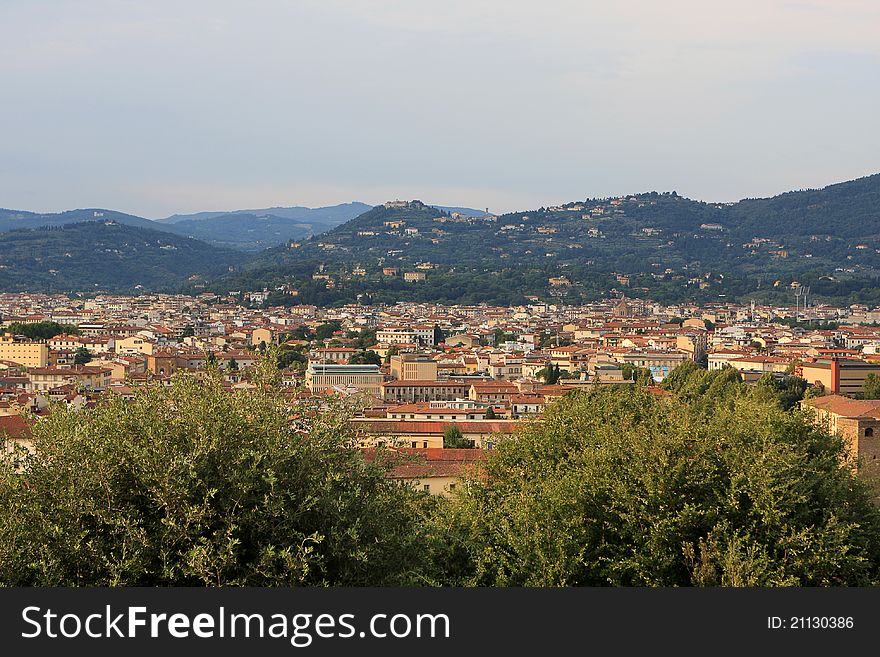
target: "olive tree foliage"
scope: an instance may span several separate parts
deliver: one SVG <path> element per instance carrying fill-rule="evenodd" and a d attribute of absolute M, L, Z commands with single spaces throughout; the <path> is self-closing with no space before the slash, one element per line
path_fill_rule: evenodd
<path fill-rule="evenodd" d="M 213 368 L 203 380 L 179 374 L 170 387 L 151 385 L 137 391 L 133 403 L 113 395 L 95 408 L 75 412 L 59 406 L 34 425 L 33 451 L 17 469 L 5 463 L 0 472 L 0 583 L 7 585 L 98 586 L 211 585 L 404 585 L 412 582 L 419 568 L 418 530 L 412 492 L 386 479 L 382 459 L 367 464 L 357 449 L 344 409 L 292 406 L 276 387 L 274 368 L 263 363 L 257 373 L 258 389 L 235 392 L 224 389 L 221 375 Z"/>
<path fill-rule="evenodd" d="M 609 386 L 571 396 L 550 409 L 544 423 L 533 423 L 520 435 L 501 442 L 487 461 L 481 476 L 474 478 L 436 519 L 432 551 L 447 557 L 451 573 L 461 584 L 520 586 L 613 585 L 636 586 L 721 585 L 750 586 L 860 585 L 877 582 L 880 559 L 880 517 L 867 487 L 844 462 L 842 441 L 821 431 L 800 410 L 785 411 L 775 398 L 737 386 L 732 374 L 726 372 L 707 384 L 720 396 L 707 412 L 698 402 L 673 395 L 659 398 L 642 388 Z M 688 396 L 707 382 L 700 380 L 682 385 Z"/>

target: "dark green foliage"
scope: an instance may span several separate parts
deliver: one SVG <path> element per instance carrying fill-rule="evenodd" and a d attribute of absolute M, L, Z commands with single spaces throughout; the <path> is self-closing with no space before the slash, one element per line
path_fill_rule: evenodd
<path fill-rule="evenodd" d="M 459 427 L 454 424 L 450 424 L 444 432 L 443 445 L 444 448 L 468 448 L 472 446 L 470 441 L 465 439 Z"/>
<path fill-rule="evenodd" d="M 35 340 L 47 340 L 62 334 L 77 335 L 79 332 L 77 327 L 70 325 L 63 325 L 53 321 L 46 321 L 42 322 L 26 324 L 13 322 L 2 330 L 17 335 L 23 335 Z"/>
<path fill-rule="evenodd" d="M 635 380 L 638 385 L 653 385 L 654 381 L 651 369 L 639 367 L 630 363 L 624 363 L 620 365 L 624 380 Z"/>
<path fill-rule="evenodd" d="M 337 320 L 333 320 L 317 327 L 315 334 L 316 339 L 321 340 L 325 340 L 333 336 L 333 334 L 341 330 L 341 323 Z"/>
<path fill-rule="evenodd" d="M 382 365 L 382 359 L 375 351 L 369 350 L 368 351 L 356 353 L 349 358 L 349 364 L 369 364 Z"/>
<path fill-rule="evenodd" d="M 163 232 L 116 223 L 86 222 L 58 227 L 0 233 L 0 291 L 45 291 L 58 292 L 106 290 L 132 293 L 142 289 L 179 289 L 184 285 L 201 284 L 228 272 L 245 259 L 241 253 L 216 248 L 196 240 Z"/>
<path fill-rule="evenodd" d="M 79 347 L 76 351 L 74 358 L 74 365 L 84 365 L 88 363 L 93 359 L 88 349 L 84 347 Z"/>
<path fill-rule="evenodd" d="M 863 395 L 865 399 L 880 399 L 880 377 L 874 374 L 868 374 L 865 380 Z"/>
<path fill-rule="evenodd" d="M 550 410 L 544 424 L 533 424 L 517 438 L 504 441 L 490 455 L 483 476 L 473 479 L 448 510 L 432 549 L 448 556 L 460 584 L 515 586 L 623 585 L 628 586 L 675 586 L 698 585 L 759 586 L 860 585 L 876 583 L 880 574 L 880 515 L 867 488 L 841 460 L 845 452 L 842 440 L 825 434 L 799 412 L 783 410 L 775 399 L 767 398 L 723 373 L 710 382 L 704 394 L 715 398 L 707 411 L 702 399 L 691 402 L 681 396 L 658 398 L 637 387 L 604 387 L 571 396 Z"/>
<path fill-rule="evenodd" d="M 9 586 L 318 585 L 399 585 L 415 583 L 422 551 L 417 542 L 420 529 L 413 505 L 414 493 L 384 477 L 383 459 L 369 466 L 358 450 L 344 409 L 305 409 L 292 423 L 286 397 L 264 386 L 245 395 L 225 390 L 217 372 L 202 382 L 182 376 L 170 388 L 156 386 L 139 390 L 133 404 L 114 397 L 94 409 L 73 411 L 61 406 L 34 427 L 36 454 L 25 459 L 21 475 L 0 463 L 0 584 Z"/>

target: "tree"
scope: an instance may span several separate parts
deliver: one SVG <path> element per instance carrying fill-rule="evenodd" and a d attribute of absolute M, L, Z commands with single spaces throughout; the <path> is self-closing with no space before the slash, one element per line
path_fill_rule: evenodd
<path fill-rule="evenodd" d="M 53 321 L 36 322 L 27 324 L 14 322 L 8 325 L 4 330 L 15 335 L 23 335 L 34 340 L 47 340 L 62 334 L 78 335 L 79 333 L 77 326 L 67 325 L 63 325 Z"/>
<path fill-rule="evenodd" d="M 228 362 L 227 369 L 231 371 L 237 371 L 239 370 L 239 366 L 237 362 L 234 358 L 230 358 Z"/>
<path fill-rule="evenodd" d="M 444 432 L 443 447 L 448 449 L 461 448 L 467 448 L 471 446 L 471 442 L 465 439 L 459 427 L 455 424 L 451 424 L 446 428 Z"/>
<path fill-rule="evenodd" d="M 446 336 L 444 331 L 437 325 L 435 325 L 433 331 L 434 335 L 433 336 L 434 344 L 437 345 L 442 344 L 445 340 Z"/>
<path fill-rule="evenodd" d="M 354 354 L 349 358 L 349 364 L 369 364 L 382 365 L 382 359 L 375 351 L 369 350 L 367 351 Z"/>
<path fill-rule="evenodd" d="M 245 395 L 225 390 L 222 377 L 215 371 L 202 380 L 178 375 L 169 387 L 154 385 L 138 388 L 131 403 L 113 394 L 95 408 L 77 411 L 59 407 L 33 427 L 34 453 L 24 458 L 21 474 L 4 461 L 0 465 L 0 584 L 8 586 L 323 585 L 400 585 L 412 583 L 420 570 L 419 523 L 413 504 L 416 494 L 386 478 L 387 460 L 379 455 L 372 464 L 363 458 L 343 408 L 300 407 L 292 418 L 288 400 L 266 383 Z"/>
<path fill-rule="evenodd" d="M 182 337 L 186 338 L 187 337 L 192 337 L 195 335 L 195 331 L 193 325 L 189 324 L 184 329 L 182 333 Z"/>
<path fill-rule="evenodd" d="M 791 586 L 868 585 L 880 579 L 880 512 L 866 483 L 842 462 L 846 452 L 843 440 L 814 425 L 805 412 L 783 410 L 777 402 L 740 384 L 719 389 L 726 402 L 709 406 L 674 395 L 658 398 L 640 387 L 604 386 L 570 395 L 549 410 L 543 423 L 532 423 L 514 440 L 503 440 L 489 453 L 482 471 L 469 479 L 438 526 L 450 526 L 430 548 L 443 555 L 472 554 L 472 561 L 456 561 L 454 575 L 461 584 L 520 586 L 631 585 L 648 586 L 720 585 L 733 586 Z"/>
<path fill-rule="evenodd" d="M 880 377 L 873 373 L 866 376 L 864 384 L 864 399 L 880 399 Z"/>
<path fill-rule="evenodd" d="M 331 337 L 336 332 L 341 330 L 341 323 L 336 319 L 318 326 L 315 332 L 315 337 L 319 340 L 325 340 Z"/>
<path fill-rule="evenodd" d="M 207 351 L 205 357 L 205 365 L 209 368 L 213 368 L 217 366 L 217 357 L 213 351 Z"/>
<path fill-rule="evenodd" d="M 496 414 L 493 408 L 494 407 L 489 406 L 486 410 L 484 418 L 488 420 L 497 418 Z"/>
<path fill-rule="evenodd" d="M 92 360 L 91 354 L 87 348 L 81 345 L 75 352 L 73 364 L 77 366 L 85 365 Z"/>
<path fill-rule="evenodd" d="M 653 385 L 654 383 L 653 375 L 650 369 L 639 367 L 630 363 L 624 363 L 619 365 L 624 379 L 629 380 L 634 380 L 636 384 L 646 386 Z"/>

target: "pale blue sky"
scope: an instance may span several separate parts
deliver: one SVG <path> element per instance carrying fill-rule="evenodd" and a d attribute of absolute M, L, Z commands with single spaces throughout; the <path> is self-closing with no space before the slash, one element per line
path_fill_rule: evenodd
<path fill-rule="evenodd" d="M 155 218 L 174 212 L 411 198 L 504 211 L 629 192 L 674 190 L 696 199 L 731 200 L 832 183 L 880 171 L 880 2 L 865 0 L 782 2 L 771 0 L 600 0 L 431 0 L 1 0 L 0 15 L 0 207 L 53 211 L 76 207 L 109 207 Z"/>

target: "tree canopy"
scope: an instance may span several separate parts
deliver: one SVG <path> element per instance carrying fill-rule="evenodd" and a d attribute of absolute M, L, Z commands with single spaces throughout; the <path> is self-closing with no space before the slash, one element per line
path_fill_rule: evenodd
<path fill-rule="evenodd" d="M 544 423 L 534 423 L 519 437 L 503 440 L 488 459 L 483 475 L 472 480 L 449 509 L 440 549 L 461 583 L 476 585 L 531 586 L 607 585 L 668 586 L 693 585 L 757 586 L 867 584 L 877 581 L 880 564 L 880 517 L 868 488 L 843 461 L 843 442 L 817 428 L 799 411 L 785 411 L 776 399 L 726 379 L 716 378 L 715 402 L 707 412 L 684 396 L 658 397 L 641 388 L 606 387 L 575 394 L 551 408 Z"/>
<path fill-rule="evenodd" d="M 75 586 L 236 585 L 397 585 L 409 583 L 418 557 L 411 491 L 386 479 L 381 461 L 369 465 L 356 448 L 344 413 L 300 408 L 292 415 L 285 398 L 269 385 L 245 394 L 226 391 L 216 370 L 204 381 L 179 376 L 171 387 L 150 386 L 137 392 L 133 403 L 115 396 L 93 409 L 72 411 L 60 406 L 33 427 L 35 454 L 25 457 L 19 473 L 5 463 L 0 470 L 0 583 L 7 585 Z"/>

